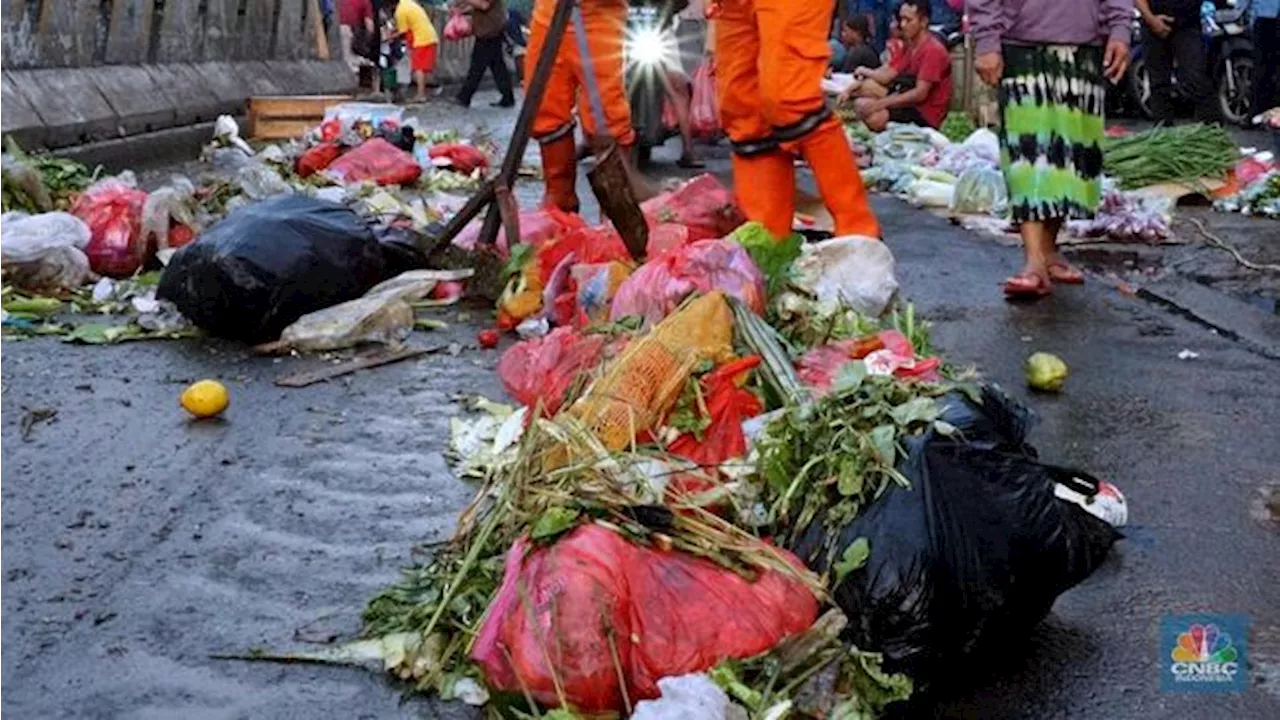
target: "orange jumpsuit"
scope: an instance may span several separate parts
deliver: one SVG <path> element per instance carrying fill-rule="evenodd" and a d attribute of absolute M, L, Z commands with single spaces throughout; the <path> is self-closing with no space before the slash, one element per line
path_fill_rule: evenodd
<path fill-rule="evenodd" d="M 836 235 L 880 236 L 880 230 L 843 128 L 828 108 L 821 85 L 831 54 L 828 38 L 836 0 L 720 0 L 708 11 L 715 24 L 715 51 L 717 90 L 722 124 L 732 144 L 735 191 L 748 218 L 761 222 L 779 239 L 792 231 L 795 200 L 794 155 L 803 156 L 813 171 L 824 202 L 834 219 Z"/>
<path fill-rule="evenodd" d="M 581 0 L 581 12 L 588 40 L 591 67 L 584 67 L 572 22 L 568 25 L 532 126 L 531 136 L 540 143 L 546 192 L 545 202 L 570 212 L 578 210 L 576 190 L 576 147 L 574 137 L 574 109 L 576 105 L 588 136 L 609 135 L 621 146 L 630 146 L 634 141 L 630 107 L 625 85 L 624 42 L 628 8 L 628 0 Z M 526 93 L 543 46 L 556 6 L 556 0 L 536 0 L 533 9 L 525 69 Z M 597 128 L 582 77 L 593 68 L 599 90 L 606 128 Z"/>

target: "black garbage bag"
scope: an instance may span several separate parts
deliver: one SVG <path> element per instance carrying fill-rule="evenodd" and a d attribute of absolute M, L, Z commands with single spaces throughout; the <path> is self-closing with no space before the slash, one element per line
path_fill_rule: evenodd
<path fill-rule="evenodd" d="M 215 335 L 250 342 L 275 340 L 283 329 L 303 315 L 358 297 L 387 276 L 388 264 L 385 251 L 361 216 L 342 205 L 303 196 L 281 195 L 235 210 L 174 255 L 161 277 L 157 297 L 171 301 L 198 326 Z"/>
<path fill-rule="evenodd" d="M 1086 578 L 1101 564 L 1120 533 L 1076 504 L 1055 497 L 1055 483 L 1062 483 L 1090 499 L 1098 493 L 1098 481 L 1085 473 L 1042 464 L 1025 440 L 1030 414 L 994 387 L 987 386 L 980 407 L 959 392 L 945 396 L 943 419 L 960 430 L 952 438 L 933 431 L 906 440 L 907 458 L 898 468 L 911 482 L 910 488 L 893 486 L 840 531 L 837 558 L 857 537 L 869 540 L 870 555 L 864 566 L 849 573 L 833 590 L 834 601 L 848 614 L 850 639 L 861 648 L 885 653 L 887 669 L 909 673 L 920 689 L 964 667 L 964 659 L 1025 633 L 1046 616 L 1057 596 Z M 819 517 L 799 536 L 792 549 L 819 572 L 826 569 L 824 518 Z"/>

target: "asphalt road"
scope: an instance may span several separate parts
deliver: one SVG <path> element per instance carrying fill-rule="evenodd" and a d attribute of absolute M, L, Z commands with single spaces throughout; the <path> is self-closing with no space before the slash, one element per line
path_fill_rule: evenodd
<path fill-rule="evenodd" d="M 22 718 L 469 718 L 468 709 L 421 699 L 402 701 L 399 689 L 375 673 L 349 669 L 212 660 L 210 653 L 304 646 L 355 631 L 363 601 L 395 576 L 414 544 L 446 536 L 471 489 L 451 477 L 441 453 L 457 392 L 502 395 L 493 369 L 499 354 L 470 348 L 351 375 L 340 381 L 291 391 L 272 385 L 279 374 L 328 362 L 322 358 L 274 360 L 252 357 L 241 347 L 205 340 L 83 348 L 37 340 L 5 344 L 3 371 L 3 710 Z M 1128 496 L 1131 523 L 1107 564 L 1088 581 L 1060 597 L 1050 617 L 1023 642 L 957 672 L 959 688 L 916 708 L 913 715 L 972 718 L 1280 718 L 1280 534 L 1252 514 L 1264 489 L 1280 487 L 1280 434 L 1276 429 L 1280 364 L 1097 279 L 1031 306 L 1005 304 L 997 284 L 1018 266 L 1018 253 L 889 199 L 875 200 L 888 242 L 897 256 L 903 291 L 934 324 L 935 342 L 954 363 L 974 365 L 1028 403 L 1043 420 L 1031 438 L 1048 461 L 1084 467 L 1118 484 Z M 1159 690 L 1157 628 L 1163 614 L 1193 611 L 1244 613 L 1250 618 L 1250 689 L 1240 695 L 1174 695 Z M 201 377 L 219 378 L 231 387 L 232 407 L 222 423 L 188 424 L 176 403 L 182 384 Z M 1028 396 L 1022 388 L 1022 362 L 1035 349 L 1058 353 L 1073 373 L 1061 397 Z M 452 329 L 419 340 L 467 343 L 488 315 L 477 306 L 443 312 Z M 27 409 L 55 408 L 58 415 L 23 438 L 20 420 Z M 509 127 L 510 118 L 483 109 L 468 117 Z M 1184 348 L 1200 354 L 1193 360 L 1177 358 Z M 713 170 L 728 165 L 719 151 Z"/>

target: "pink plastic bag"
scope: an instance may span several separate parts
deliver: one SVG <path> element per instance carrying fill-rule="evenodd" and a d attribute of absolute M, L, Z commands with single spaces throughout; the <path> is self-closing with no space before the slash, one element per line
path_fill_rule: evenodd
<path fill-rule="evenodd" d="M 655 258 L 693 243 L 690 229 L 685 226 L 673 223 L 659 223 L 649 228 L 649 235 L 646 250 L 647 257 L 651 259 Z"/>
<path fill-rule="evenodd" d="M 580 335 L 570 328 L 560 326 L 543 337 L 522 341 L 509 348 L 500 359 L 497 370 L 506 392 L 523 405 L 533 408 L 540 406 L 547 416 L 553 415 L 558 411 L 566 393 L 581 373 L 595 367 L 601 359 L 606 339 L 605 335 Z"/>
<path fill-rule="evenodd" d="M 454 10 L 452 13 L 443 30 L 443 35 L 446 40 L 454 41 L 463 39 L 473 34 L 473 29 L 471 19 L 467 14 Z"/>
<path fill-rule="evenodd" d="M 745 249 L 735 242 L 722 240 L 703 240 L 668 253 L 645 263 L 618 288 L 609 317 L 614 321 L 627 316 L 642 316 L 650 325 L 659 322 L 677 307 L 690 294 L 696 291 L 706 293 L 717 289 L 740 300 L 756 313 L 764 314 L 766 290 L 763 276 Z"/>
<path fill-rule="evenodd" d="M 371 180 L 379 185 L 408 185 L 417 181 L 421 173 L 421 168 L 413 156 L 379 137 L 372 137 L 333 161 L 324 172 L 341 184 L 352 184 Z"/>
<path fill-rule="evenodd" d="M 713 175 L 703 174 L 692 179 L 672 192 L 661 194 L 643 203 L 641 207 L 651 227 L 663 223 L 672 223 L 687 226 L 690 231 L 690 242 L 710 238 L 723 238 L 748 220 L 729 189 L 724 187 Z"/>
<path fill-rule="evenodd" d="M 562 211 L 553 207 L 530 210 L 522 210 L 519 214 L 519 223 L 521 235 L 519 242 L 538 248 L 566 232 L 587 227 L 586 223 L 580 216 Z M 482 221 L 477 220 L 468 224 L 455 238 L 452 244 L 467 250 L 474 250 L 482 227 Z M 504 229 L 499 228 L 495 244 L 504 255 L 510 250 Z"/>
<path fill-rule="evenodd" d="M 92 270 L 101 275 L 118 278 L 130 276 L 140 268 L 146 259 L 146 246 L 141 233 L 141 216 L 147 193 L 113 177 L 98 183 L 80 194 L 70 212 L 87 224 L 91 232 L 90 240 L 85 250 Z"/>
<path fill-rule="evenodd" d="M 691 131 L 694 137 L 706 139 L 714 137 L 718 134 L 720 129 L 717 104 L 715 75 L 710 63 L 705 62 L 694 72 L 690 114 Z"/>
<path fill-rule="evenodd" d="M 805 585 L 792 575 L 773 570 L 761 571 L 754 583 L 710 561 L 687 554 L 640 547 L 593 523 L 577 528 L 548 548 L 536 548 L 524 537 L 508 551 L 503 581 L 477 634 L 471 654 L 492 689 L 514 693 L 529 692 L 534 700 L 551 708 L 560 704 L 557 681 L 567 703 L 588 714 L 624 710 L 620 675 L 631 702 L 659 697 L 658 679 L 703 671 L 727 659 L 748 658 L 770 649 L 785 638 L 810 628 L 817 616 L 817 601 Z M 776 550 L 798 568 L 802 567 L 794 555 Z"/>

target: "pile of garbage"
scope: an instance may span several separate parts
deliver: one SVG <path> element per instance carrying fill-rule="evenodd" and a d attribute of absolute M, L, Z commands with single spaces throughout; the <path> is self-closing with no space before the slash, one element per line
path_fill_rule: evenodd
<path fill-rule="evenodd" d="M 1276 171 L 1272 153 L 1247 151 L 1236 147 L 1224 131 L 1216 126 L 1189 125 L 1176 128 L 1158 128 L 1140 133 L 1117 132 L 1107 138 L 1104 147 L 1103 199 L 1094 220 L 1068 222 L 1067 233 L 1078 238 L 1124 242 L 1160 243 L 1170 237 L 1174 200 L 1170 194 L 1149 191 L 1155 185 L 1202 186 L 1204 194 L 1219 197 L 1215 205 L 1219 210 L 1271 217 L 1280 216 L 1280 180 L 1274 180 Z M 936 130 L 892 122 L 882 133 L 871 133 L 851 117 L 845 129 L 864 168 L 863 179 L 871 188 L 897 195 L 914 205 L 959 217 L 965 227 L 999 236 L 1015 231 L 1010 222 L 1007 189 L 1000 168 L 1000 151 L 997 135 L 983 127 L 958 140 Z M 1201 184 L 1207 180 L 1229 180 L 1239 191 L 1224 197 Z M 1192 161 L 1182 161 L 1180 155 L 1196 158 Z M 959 125 L 947 129 L 955 136 Z"/>
<path fill-rule="evenodd" d="M 509 247 L 509 285 L 497 305 L 501 324 L 524 337 L 505 349 L 497 371 L 515 407 L 476 397 L 453 422 L 449 454 L 457 473 L 480 484 L 449 542 L 368 603 L 361 642 L 288 659 L 377 662 L 415 689 L 488 707 L 498 717 L 551 709 L 562 719 L 618 712 L 630 717 L 873 718 L 925 688 L 942 683 L 964 659 L 1026 631 L 1046 614 L 1057 595 L 1084 579 L 1104 560 L 1123 523 L 1123 500 L 1114 487 L 1082 472 L 1043 464 L 1026 441 L 1030 414 L 1002 392 L 945 363 L 932 349 L 926 324 L 899 298 L 891 251 L 876 239 L 846 236 L 805 244 L 798 235 L 777 243 L 760 224 L 745 223 L 729 191 L 704 175 L 645 206 L 653 233 L 645 261 L 630 258 L 612 228 L 543 209 L 523 215 L 524 237 Z"/>
<path fill-rule="evenodd" d="M 307 314 L 358 298 L 378 283 L 405 271 L 426 268 L 431 235 L 478 184 L 489 163 L 491 145 L 482 138 L 466 142 L 455 132 L 426 132 L 405 121 L 398 106 L 347 102 L 329 109 L 323 122 L 296 141 L 253 148 L 230 117 L 218 118 L 213 140 L 202 154 L 204 172 L 195 179 L 178 175 L 152 191 L 143 190 L 132 171 L 108 177 L 69 160 L 26 154 L 11 143 L 3 157 L 3 229 L 0 239 L 4 277 L 4 338 L 12 339 L 54 334 L 70 341 L 107 338 L 103 342 L 190 336 L 200 331 L 254 342 L 275 341 L 286 327 Z M 389 313 L 368 303 L 345 329 L 355 338 L 401 338 L 406 331 L 403 312 Z M 434 275 L 427 293 L 443 282 L 457 283 L 464 275 Z M 117 316 L 109 323 L 101 323 L 101 315 Z M 377 321 L 369 331 L 369 312 Z"/>

